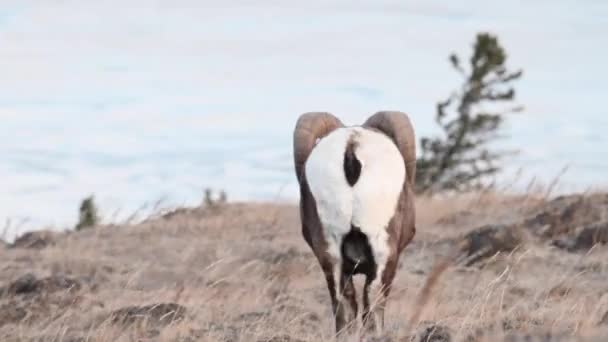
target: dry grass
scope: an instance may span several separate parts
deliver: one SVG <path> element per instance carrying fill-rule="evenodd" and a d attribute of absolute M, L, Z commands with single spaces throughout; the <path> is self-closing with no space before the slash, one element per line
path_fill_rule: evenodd
<path fill-rule="evenodd" d="M 54 242 L 40 248 L 0 248 L 0 292 L 0 340 L 101 341 L 161 340 L 168 341 L 331 341 L 333 324 L 326 285 L 316 261 L 301 237 L 297 209 L 294 205 L 250 204 L 227 204 L 219 208 L 182 210 L 163 218 L 156 218 L 137 225 L 111 226 L 56 236 Z M 495 254 L 470 267 L 454 262 L 450 267 L 431 272 L 435 264 L 455 251 L 463 235 L 485 224 L 506 224 L 520 220 L 544 205 L 544 199 L 531 196 L 509 196 L 487 193 L 418 200 L 418 233 L 411 245 L 406 248 L 386 312 L 387 335 L 383 341 L 418 341 L 431 331 L 437 332 L 434 341 L 469 341 L 530 340 L 557 341 L 592 340 L 608 334 L 608 284 L 608 251 L 602 245 L 583 252 L 573 253 L 552 247 L 548 240 L 529 239 L 513 250 Z M 13 282 L 29 272 L 39 280 L 35 288 L 15 293 Z M 177 305 L 153 306 L 163 303 L 173 303 Z"/>

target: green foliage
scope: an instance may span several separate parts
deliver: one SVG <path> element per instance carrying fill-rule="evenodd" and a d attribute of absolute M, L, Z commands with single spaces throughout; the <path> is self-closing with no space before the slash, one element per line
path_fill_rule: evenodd
<path fill-rule="evenodd" d="M 93 227 L 99 223 L 99 219 L 97 214 L 97 210 L 96 206 L 94 202 L 94 198 L 95 197 L 91 196 L 84 199 L 81 203 L 79 211 L 79 220 L 75 228 L 76 230 L 80 230 Z"/>
<path fill-rule="evenodd" d="M 509 84 L 522 76 L 522 70 L 511 72 L 505 66 L 507 55 L 495 36 L 487 33 L 478 33 L 467 68 L 462 67 L 459 56 L 452 54 L 449 58 L 451 65 L 463 78 L 463 84 L 445 100 L 438 103 L 435 120 L 444 133 L 440 137 L 422 138 L 420 142 L 421 156 L 417 161 L 417 192 L 446 190 L 465 191 L 482 187 L 488 178 L 498 172 L 501 168 L 496 164 L 504 154 L 490 151 L 487 144 L 497 138 L 506 114 L 520 111 L 521 107 L 501 108 L 495 104 L 511 103 L 515 97 L 515 91 Z"/>
<path fill-rule="evenodd" d="M 219 191 L 219 193 L 215 199 L 211 188 L 206 188 L 204 191 L 204 203 L 205 207 L 212 208 L 216 208 L 226 203 L 227 201 L 227 195 L 225 191 L 223 190 Z"/>

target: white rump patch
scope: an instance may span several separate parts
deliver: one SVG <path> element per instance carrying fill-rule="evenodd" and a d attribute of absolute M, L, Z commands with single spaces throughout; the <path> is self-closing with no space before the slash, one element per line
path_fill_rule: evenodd
<path fill-rule="evenodd" d="M 311 153 L 306 163 L 306 177 L 311 191 L 316 201 L 317 208 L 324 231 L 324 235 L 329 245 L 329 252 L 336 263 L 341 259 L 340 248 L 343 238 L 350 230 L 352 224 L 360 228 L 367 236 L 378 267 L 378 275 L 381 275 L 389 253 L 387 240 L 388 236 L 386 229 L 395 211 L 406 177 L 406 172 L 402 156 L 393 141 L 383 134 L 360 127 L 338 128 L 326 137 L 320 140 Z M 353 188 L 347 182 L 343 167 L 345 148 L 352 135 L 356 144 L 355 154 L 361 165 L 361 174 Z"/>

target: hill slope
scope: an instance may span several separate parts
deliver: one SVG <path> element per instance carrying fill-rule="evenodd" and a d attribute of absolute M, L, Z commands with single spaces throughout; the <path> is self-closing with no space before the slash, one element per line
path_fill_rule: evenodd
<path fill-rule="evenodd" d="M 0 246 L 0 340 L 108 341 L 123 340 L 242 341 L 330 341 L 333 324 L 326 285 L 316 261 L 301 237 L 297 208 L 291 205 L 236 203 L 214 208 L 181 209 L 136 225 L 108 226 L 72 233 L 34 233 L 17 240 L 13 246 Z M 548 341 L 593 340 L 592 336 L 608 336 L 608 249 L 595 243 L 606 243 L 608 194 L 568 196 L 549 201 L 526 197 L 512 197 L 486 194 L 418 200 L 418 233 L 403 255 L 386 314 L 388 335 L 383 341 L 422 340 L 434 332 L 433 341 L 495 341 L 504 338 L 514 341 L 532 336 Z M 418 322 L 410 328 L 407 323 L 414 314 L 418 296 L 435 262 L 456 251 L 457 258 L 440 279 Z"/>

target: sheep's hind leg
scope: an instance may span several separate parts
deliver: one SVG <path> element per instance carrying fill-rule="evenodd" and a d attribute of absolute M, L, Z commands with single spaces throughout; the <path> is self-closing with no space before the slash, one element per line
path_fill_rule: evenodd
<path fill-rule="evenodd" d="M 384 315 L 386 303 L 387 290 L 379 280 L 368 281 L 367 279 L 364 288 L 364 298 L 363 296 L 364 306 L 363 317 L 362 317 L 365 330 L 369 332 L 374 332 L 380 336 L 384 330 Z"/>
<path fill-rule="evenodd" d="M 344 325 L 344 310 L 340 309 L 341 296 L 337 290 L 336 276 L 333 271 L 340 268 L 331 262 L 330 258 L 325 258 L 320 260 L 320 265 L 324 273 L 327 284 L 328 289 L 330 296 L 332 308 L 332 312 L 335 319 L 336 334 L 343 329 Z"/>
<path fill-rule="evenodd" d="M 332 310 L 335 320 L 335 329 L 337 336 L 347 335 L 352 319 L 351 317 L 352 307 L 351 297 L 354 301 L 356 306 L 356 299 L 351 277 L 350 281 L 341 275 L 341 269 L 339 265 L 332 263 L 329 259 L 325 259 L 321 264 L 326 280 L 331 300 Z M 350 303 L 345 303 L 347 299 Z M 350 309 L 347 304 L 351 304 Z M 338 280 L 340 285 L 338 288 Z"/>
<path fill-rule="evenodd" d="M 396 255 L 392 255 L 387 261 L 380 274 L 372 275 L 368 275 L 365 282 L 363 299 L 364 305 L 363 318 L 364 326 L 367 331 L 374 331 L 378 334 L 382 334 L 384 330 L 384 316 L 387 299 L 391 289 L 391 285 L 395 275 L 397 263 L 397 259 Z M 370 296 L 373 301 L 370 303 Z"/>
<path fill-rule="evenodd" d="M 366 331 L 371 332 L 377 331 L 377 324 L 375 316 L 376 312 L 378 303 L 376 301 L 377 297 L 373 295 L 371 296 L 374 302 L 370 303 L 370 289 L 375 288 L 374 284 L 378 282 L 373 278 L 367 275 L 365 282 L 363 292 L 363 310 L 362 315 L 363 325 Z"/>
<path fill-rule="evenodd" d="M 340 294 L 338 302 L 338 306 L 339 316 L 343 318 L 341 327 L 337 328 L 337 333 L 352 334 L 357 328 L 356 322 L 358 306 L 357 308 L 356 292 L 353 281 L 352 275 L 343 273 L 340 276 Z"/>

